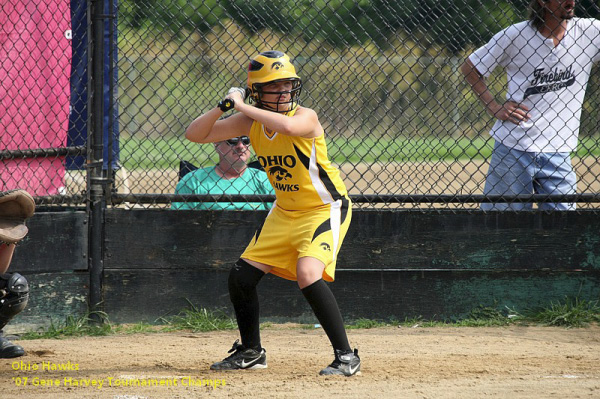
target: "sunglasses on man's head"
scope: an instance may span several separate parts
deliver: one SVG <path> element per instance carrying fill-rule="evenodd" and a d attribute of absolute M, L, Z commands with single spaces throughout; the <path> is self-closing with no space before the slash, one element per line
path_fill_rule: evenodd
<path fill-rule="evenodd" d="M 243 142 L 241 143 L 247 146 L 250 145 L 250 140 L 248 136 L 240 136 L 242 137 L 237 137 L 226 140 L 227 144 L 231 146 L 234 146 L 238 144 L 240 140 Z"/>

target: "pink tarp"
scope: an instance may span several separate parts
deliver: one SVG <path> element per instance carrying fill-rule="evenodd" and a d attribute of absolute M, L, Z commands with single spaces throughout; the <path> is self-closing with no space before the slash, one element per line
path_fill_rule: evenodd
<path fill-rule="evenodd" d="M 0 0 L 0 150 L 32 149 L 64 147 L 67 138 L 70 86 L 69 81 L 71 66 L 71 35 L 70 6 L 68 0 Z M 50 195 L 62 193 L 65 170 L 63 157 L 50 157 L 46 158 L 5 160 L 0 162 L 0 190 L 23 188 L 35 195 Z"/>

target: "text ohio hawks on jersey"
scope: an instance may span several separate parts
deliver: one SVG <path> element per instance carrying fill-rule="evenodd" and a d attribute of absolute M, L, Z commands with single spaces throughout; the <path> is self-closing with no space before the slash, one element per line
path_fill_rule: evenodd
<path fill-rule="evenodd" d="M 331 203 L 346 196 L 347 191 L 338 171 L 328 159 L 326 143 L 323 134 L 315 138 L 307 138 L 284 135 L 276 132 L 269 133 L 262 124 L 255 121 L 250 129 L 250 138 L 259 162 L 266 172 L 276 194 L 277 206 L 287 210 L 305 210 Z M 296 111 L 290 111 L 290 117 Z"/>

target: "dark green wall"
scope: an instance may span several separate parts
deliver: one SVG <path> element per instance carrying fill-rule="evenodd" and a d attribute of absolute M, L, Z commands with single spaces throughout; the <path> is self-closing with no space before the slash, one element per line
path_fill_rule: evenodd
<path fill-rule="evenodd" d="M 600 216 L 589 213 L 497 213 L 378 211 L 355 211 L 352 224 L 339 257 L 336 281 L 331 285 L 345 318 L 398 319 L 418 317 L 441 319 L 459 318 L 478 306 L 508 307 L 518 311 L 564 300 L 566 296 L 592 300 L 600 300 Z M 103 290 L 104 308 L 113 322 L 155 321 L 159 317 L 176 313 L 190 303 L 200 308 L 222 308 L 231 313 L 227 289 L 227 272 L 264 218 L 265 212 L 223 212 L 113 209 L 106 212 L 106 221 Z M 19 248 L 11 269 L 27 276 L 32 286 L 30 306 L 15 322 L 35 324 L 53 317 L 62 321 L 67 314 L 85 311 L 89 289 L 86 253 L 87 230 L 85 212 L 41 212 L 29 222 L 31 234 Z M 266 320 L 315 321 L 311 311 L 294 282 L 268 276 L 259 285 L 262 318 Z"/>
<path fill-rule="evenodd" d="M 38 212 L 28 221 L 29 235 L 17 246 L 9 272 L 18 272 L 27 278 L 30 286 L 30 298 L 27 308 L 11 322 L 11 326 L 21 324 L 26 328 L 32 328 L 42 325 L 49 325 L 51 320 L 63 322 L 68 314 L 78 315 L 85 314 L 88 308 L 89 280 L 87 253 L 87 218 L 84 211 L 69 211 L 65 212 Z"/>

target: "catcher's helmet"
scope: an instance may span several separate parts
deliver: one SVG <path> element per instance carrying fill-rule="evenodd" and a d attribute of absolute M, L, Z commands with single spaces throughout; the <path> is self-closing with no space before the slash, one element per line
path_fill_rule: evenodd
<path fill-rule="evenodd" d="M 247 84 L 250 99 L 256 103 L 257 107 L 284 113 L 296 107 L 297 105 L 302 86 L 301 80 L 296 73 L 295 69 L 288 56 L 282 52 L 278 51 L 267 51 L 259 54 L 251 60 L 248 69 L 248 79 Z M 293 84 L 291 90 L 280 92 L 264 92 L 264 85 L 280 81 L 289 81 Z M 264 93 L 271 94 L 277 94 L 290 93 L 290 100 L 283 102 L 264 101 L 262 97 Z"/>

